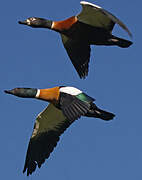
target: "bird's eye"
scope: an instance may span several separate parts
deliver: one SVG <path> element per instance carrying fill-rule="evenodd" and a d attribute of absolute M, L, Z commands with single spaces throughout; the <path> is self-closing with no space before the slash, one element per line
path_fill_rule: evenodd
<path fill-rule="evenodd" d="M 35 18 L 31 18 L 32 21 L 35 21 L 37 19 Z"/>

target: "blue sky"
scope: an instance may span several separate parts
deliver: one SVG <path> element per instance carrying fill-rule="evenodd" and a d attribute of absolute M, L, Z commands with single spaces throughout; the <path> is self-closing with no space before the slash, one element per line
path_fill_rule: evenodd
<path fill-rule="evenodd" d="M 37 1 L 32 0 L 28 1 L 15 1 L 2 0 L 0 14 L 1 19 L 0 38 L 0 47 L 1 51 L 0 56 L 1 61 L 0 74 L 1 123 L 0 134 L 1 139 L 0 154 L 0 159 L 1 179 L 7 179 L 22 180 L 27 179 L 26 174 L 22 173 L 28 144 L 32 131 L 36 115 L 46 107 L 47 103 L 36 100 L 22 99 L 4 94 L 3 90 L 18 87 L 25 87 L 44 88 L 53 87 L 59 85 L 67 85 L 77 87 L 96 99 L 96 104 L 100 107 L 116 114 L 116 118 L 113 121 L 107 122 L 97 119 L 83 117 L 72 125 L 61 137 L 60 141 L 54 151 L 44 165 L 33 174 L 29 179 L 60 179 L 64 180 L 79 179 L 85 180 L 90 179 L 105 180 L 142 179 L 142 142 L 141 95 L 142 90 L 141 79 L 142 75 L 141 46 L 141 21 L 140 17 L 141 7 L 140 1 L 121 0 L 117 1 L 109 0 L 89 1 L 105 8 L 122 20 L 128 27 L 133 35 L 133 40 L 134 44 L 128 49 L 124 49 L 116 47 L 105 47 L 93 46 L 92 48 L 89 75 L 85 80 L 80 80 L 71 63 L 63 47 L 59 34 L 45 29 L 35 29 L 17 24 L 17 21 L 32 16 L 42 17 L 53 20 L 61 20 L 79 13 L 81 8 L 78 0 L 63 0 L 59 1 L 55 0 L 49 1 L 45 0 Z M 116 25 L 113 31 L 115 35 L 129 39 L 128 35 L 120 28 Z"/>

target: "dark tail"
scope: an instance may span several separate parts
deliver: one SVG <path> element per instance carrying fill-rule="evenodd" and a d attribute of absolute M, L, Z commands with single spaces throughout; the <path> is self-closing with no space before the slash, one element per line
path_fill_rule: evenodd
<path fill-rule="evenodd" d="M 104 120 L 111 120 L 116 116 L 114 114 L 100 109 L 98 108 L 99 109 L 95 110 L 95 115 L 96 113 L 97 118 L 100 118 Z"/>
<path fill-rule="evenodd" d="M 92 106 L 90 111 L 88 112 L 86 116 L 98 118 L 108 121 L 108 120 L 112 120 L 115 116 L 114 114 L 100 109 L 93 103 L 91 106 Z"/>
<path fill-rule="evenodd" d="M 112 41 L 111 42 L 115 44 L 113 45 L 116 45 L 122 48 L 127 48 L 134 43 L 131 41 L 120 38 L 119 38 L 115 36 L 114 36 L 108 41 Z"/>

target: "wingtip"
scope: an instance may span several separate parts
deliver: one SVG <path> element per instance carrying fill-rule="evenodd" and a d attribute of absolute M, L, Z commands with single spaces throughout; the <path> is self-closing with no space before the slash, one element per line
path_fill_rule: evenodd
<path fill-rule="evenodd" d="M 133 38 L 133 35 L 132 34 L 126 26 L 124 25 L 126 27 L 123 28 L 128 34 L 131 39 Z"/>
<path fill-rule="evenodd" d="M 78 74 L 80 78 L 80 79 L 85 80 L 86 79 L 88 75 L 88 71 L 86 72 L 78 73 Z"/>
<path fill-rule="evenodd" d="M 131 39 L 133 39 L 133 36 L 131 32 L 128 33 Z"/>
<path fill-rule="evenodd" d="M 23 170 L 23 173 L 25 173 L 25 170 Z"/>
<path fill-rule="evenodd" d="M 24 166 L 23 173 L 24 174 L 26 170 Z"/>

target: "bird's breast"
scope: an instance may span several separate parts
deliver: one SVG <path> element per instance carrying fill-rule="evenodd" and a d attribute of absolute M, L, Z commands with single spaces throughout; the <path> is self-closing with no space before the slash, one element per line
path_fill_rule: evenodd
<path fill-rule="evenodd" d="M 56 104 L 57 101 L 58 103 L 60 92 L 59 91 L 59 87 L 53 87 L 55 88 L 45 89 L 40 89 L 40 92 L 38 97 L 36 98 L 50 102 L 54 104 Z"/>
<path fill-rule="evenodd" d="M 61 21 L 54 21 L 52 25 L 52 29 L 56 31 L 63 32 L 61 31 L 69 30 L 72 26 L 74 24 L 77 22 L 77 17 L 73 16 L 74 17 L 71 17 L 65 20 Z"/>

